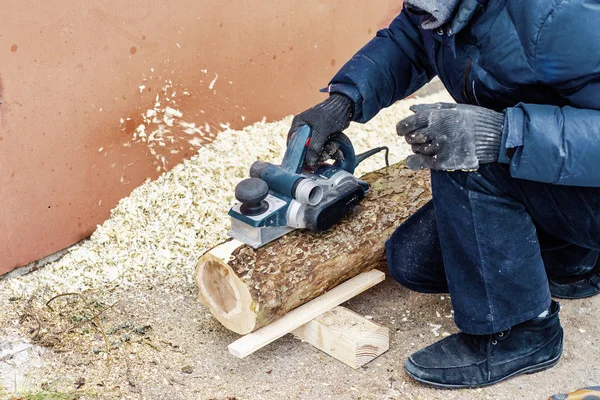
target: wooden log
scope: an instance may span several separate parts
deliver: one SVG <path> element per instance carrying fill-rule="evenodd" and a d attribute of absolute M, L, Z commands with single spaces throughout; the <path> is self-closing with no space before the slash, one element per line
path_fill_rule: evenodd
<path fill-rule="evenodd" d="M 377 324 L 358 314 L 344 307 L 338 306 L 293 331 L 293 335 L 321 350 L 333 357 L 356 369 L 366 364 L 385 352 L 389 349 L 389 328 Z"/>
<path fill-rule="evenodd" d="M 231 354 L 239 358 L 247 356 L 297 328 L 298 328 L 316 318 L 340 304 L 352 298 L 373 286 L 385 280 L 385 274 L 377 270 L 372 270 L 360 274 L 339 285 L 326 293 L 298 307 L 272 323 L 242 337 L 229 345 L 228 348 Z"/>
<path fill-rule="evenodd" d="M 256 250 L 235 240 L 228 240 L 204 254 L 198 262 L 195 276 L 200 299 L 225 327 L 240 334 L 247 334 L 276 320 L 290 311 L 362 272 L 384 265 L 384 248 L 385 242 L 398 225 L 430 199 L 429 181 L 427 172 L 413 172 L 402 163 L 366 175 L 362 178 L 372 185 L 370 193 L 354 211 L 342 221 L 327 232 L 315 233 L 305 230 L 296 230 L 269 244 Z"/>

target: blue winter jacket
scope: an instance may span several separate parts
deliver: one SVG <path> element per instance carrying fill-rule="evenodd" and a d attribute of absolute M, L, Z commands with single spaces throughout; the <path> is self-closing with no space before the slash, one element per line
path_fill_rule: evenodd
<path fill-rule="evenodd" d="M 505 125 L 499 161 L 510 164 L 511 175 L 516 178 L 564 185 L 600 187 L 600 0 L 462 0 L 452 21 L 435 32 L 420 29 L 422 18 L 403 10 L 387 29 L 382 30 L 344 66 L 331 81 L 328 91 L 346 94 L 355 101 L 354 120 L 365 123 L 382 109 L 411 94 L 437 75 L 457 102 L 477 105 L 505 112 Z"/>

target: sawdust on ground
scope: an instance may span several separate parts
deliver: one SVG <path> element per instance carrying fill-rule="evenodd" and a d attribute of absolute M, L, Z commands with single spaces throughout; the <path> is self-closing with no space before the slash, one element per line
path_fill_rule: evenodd
<path fill-rule="evenodd" d="M 248 166 L 256 159 L 275 161 L 281 158 L 290 118 L 271 123 L 261 122 L 240 131 L 226 130 L 195 156 L 154 181 L 141 186 L 115 208 L 111 216 L 92 236 L 56 263 L 30 274 L 0 281 L 0 398 L 54 393 L 54 399 L 92 398 L 113 399 L 444 399 L 541 399 L 561 391 L 600 383 L 600 321 L 598 317 L 600 298 L 563 303 L 562 318 L 566 333 L 564 358 L 558 366 L 543 373 L 520 377 L 486 389 L 448 392 L 425 388 L 409 380 L 403 372 L 403 362 L 410 353 L 455 330 L 448 296 L 428 296 L 407 292 L 389 277 L 385 282 L 347 303 L 347 307 L 391 328 L 390 350 L 364 368 L 353 370 L 312 347 L 287 336 L 241 361 L 228 354 L 227 345 L 238 337 L 221 326 L 197 300 L 192 275 L 196 261 L 204 251 L 226 238 L 227 211 L 233 202 L 233 186 L 247 175 Z M 409 148 L 393 133 L 396 122 L 409 114 L 410 104 L 450 100 L 446 92 L 398 103 L 366 125 L 354 125 L 347 131 L 359 152 L 380 145 L 389 145 L 391 163 L 406 157 Z M 383 166 L 383 156 L 377 156 L 361 165 L 360 174 Z"/>

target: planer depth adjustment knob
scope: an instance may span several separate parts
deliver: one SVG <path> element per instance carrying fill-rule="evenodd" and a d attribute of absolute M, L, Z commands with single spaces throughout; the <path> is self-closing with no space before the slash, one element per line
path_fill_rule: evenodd
<path fill-rule="evenodd" d="M 266 182 L 259 178 L 247 178 L 238 183 L 235 190 L 235 196 L 238 201 L 242 203 L 240 209 L 243 215 L 254 216 L 262 214 L 268 210 L 269 206 L 265 199 L 269 192 L 269 188 Z"/>

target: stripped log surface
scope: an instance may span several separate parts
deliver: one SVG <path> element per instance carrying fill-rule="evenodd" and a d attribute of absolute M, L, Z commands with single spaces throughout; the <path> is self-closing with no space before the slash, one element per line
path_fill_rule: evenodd
<path fill-rule="evenodd" d="M 273 242 L 256 250 L 235 240 L 228 240 L 204 254 L 198 262 L 195 276 L 200 299 L 223 325 L 234 332 L 245 334 L 271 323 L 293 309 L 307 302 L 360 273 L 382 265 L 385 259 L 384 248 L 385 242 L 396 227 L 430 199 L 429 180 L 426 172 L 415 172 L 408 169 L 401 163 L 366 175 L 362 179 L 371 184 L 371 192 L 354 211 L 341 222 L 325 233 L 315 233 L 305 230 L 296 230 Z"/>

